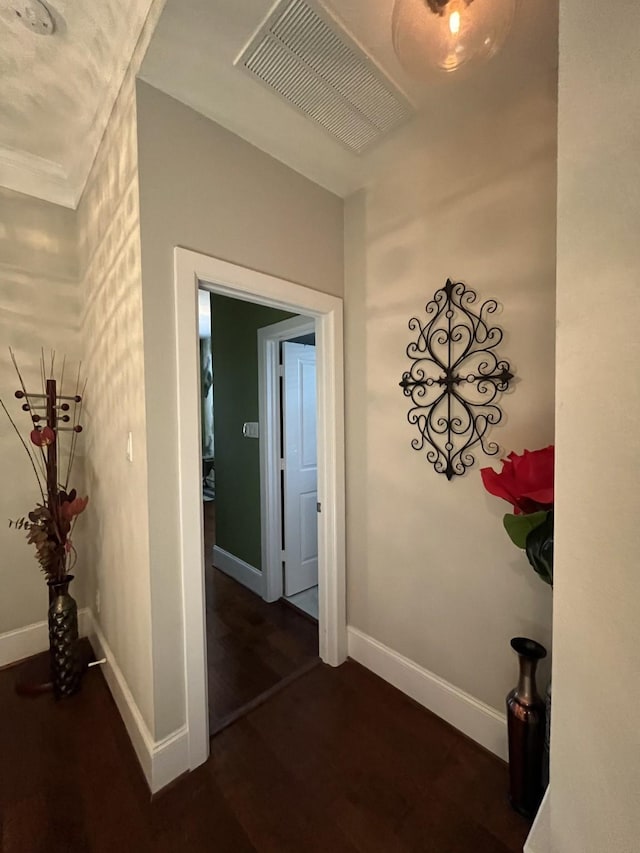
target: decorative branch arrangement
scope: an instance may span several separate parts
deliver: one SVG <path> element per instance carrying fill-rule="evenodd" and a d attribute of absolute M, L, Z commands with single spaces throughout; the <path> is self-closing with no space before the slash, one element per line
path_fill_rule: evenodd
<path fill-rule="evenodd" d="M 415 316 L 408 322 L 409 330 L 418 332 L 417 339 L 408 345 L 406 352 L 412 364 L 399 383 L 411 403 L 407 420 L 418 427 L 419 436 L 411 441 L 411 446 L 419 451 L 428 446 L 426 457 L 437 473 L 445 474 L 448 480 L 461 475 L 476 462 L 471 449 L 478 446 L 488 455 L 498 454 L 499 446 L 486 438 L 488 429 L 502 421 L 502 411 L 497 402 L 499 394 L 507 389 L 513 377 L 508 362 L 499 358 L 495 350 L 503 338 L 502 330 L 489 324 L 489 318 L 499 307 L 494 299 L 487 300 L 474 310 L 477 294 L 462 283 L 448 279 L 444 287 L 437 290 L 426 306 L 427 320 L 423 323 Z"/>
<path fill-rule="evenodd" d="M 3 400 L 0 403 L 28 457 L 35 476 L 41 499 L 27 517 L 8 522 L 10 527 L 27 531 L 27 541 L 35 546 L 39 563 L 49 583 L 61 582 L 73 568 L 76 558 L 72 537 L 77 518 L 87 505 L 89 499 L 78 497 L 75 489 L 68 489 L 76 454 L 78 434 L 83 430 L 79 422 L 82 410 L 82 395 L 80 391 L 80 368 L 72 395 L 63 395 L 66 360 L 62 362 L 59 383 L 55 376 L 55 355 L 53 351 L 47 365 L 43 351 L 41 357 L 42 392 L 33 393 L 27 390 L 13 352 L 9 351 L 21 387 L 15 392 L 15 397 L 22 402 L 21 408 L 29 416 L 31 428 L 27 441 L 23 436 Z M 64 433 L 70 435 L 62 477 L 58 476 L 61 459 L 61 438 Z"/>

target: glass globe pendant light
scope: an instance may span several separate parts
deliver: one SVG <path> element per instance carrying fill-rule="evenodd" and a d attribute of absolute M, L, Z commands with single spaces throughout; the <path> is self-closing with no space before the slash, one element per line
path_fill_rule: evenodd
<path fill-rule="evenodd" d="M 474 63 L 491 58 L 503 45 L 513 20 L 516 0 L 395 0 L 392 19 L 392 35 L 394 50 L 404 70 L 411 76 L 418 79 L 424 79 L 439 73 L 453 72 Z"/>

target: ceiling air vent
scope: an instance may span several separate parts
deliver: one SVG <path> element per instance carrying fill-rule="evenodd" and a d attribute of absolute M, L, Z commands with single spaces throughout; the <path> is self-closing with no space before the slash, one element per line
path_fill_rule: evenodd
<path fill-rule="evenodd" d="M 256 78 L 318 123 L 349 149 L 360 154 L 409 118 L 414 111 L 407 99 L 348 38 L 335 22 L 303 0 L 283 0 L 275 8 L 234 63 L 244 68 Z"/>

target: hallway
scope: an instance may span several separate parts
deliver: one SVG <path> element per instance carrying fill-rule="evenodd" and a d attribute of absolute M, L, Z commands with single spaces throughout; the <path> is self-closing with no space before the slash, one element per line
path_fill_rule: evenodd
<path fill-rule="evenodd" d="M 356 663 L 349 662 L 337 669 L 319 665 L 212 739 L 209 762 L 151 801 L 123 724 L 99 670 L 91 669 L 77 698 L 56 704 L 49 695 L 33 700 L 18 697 L 13 690 L 21 667 L 0 671 L 0 705 L 4 712 L 0 730 L 0 852 L 14 853 L 111 853 L 115 850 L 140 853 L 252 853 L 505 853 L 520 853 L 529 824 L 510 810 L 506 802 L 507 766 Z"/>

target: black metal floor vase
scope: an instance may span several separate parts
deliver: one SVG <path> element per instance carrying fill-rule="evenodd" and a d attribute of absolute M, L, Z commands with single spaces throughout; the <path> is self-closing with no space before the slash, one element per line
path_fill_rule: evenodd
<path fill-rule="evenodd" d="M 444 287 L 437 290 L 426 306 L 427 317 L 424 323 L 414 316 L 409 322 L 409 329 L 418 333 L 416 339 L 408 345 L 406 352 L 412 363 L 410 369 L 403 374 L 400 385 L 412 404 L 408 414 L 409 423 L 417 425 L 419 434 L 410 444 L 418 452 L 428 447 L 426 457 L 437 473 L 445 474 L 448 480 L 461 475 L 476 461 L 472 450 L 479 447 L 485 454 L 494 455 L 500 450 L 498 444 L 487 439 L 488 428 L 501 422 L 503 414 L 498 402 L 499 395 L 508 388 L 513 376 L 508 362 L 500 358 L 495 351 L 503 339 L 503 330 L 489 324 L 490 315 L 498 309 L 498 303 L 491 298 L 476 308 L 477 294 L 460 282 L 453 282 L 448 279 Z"/>

